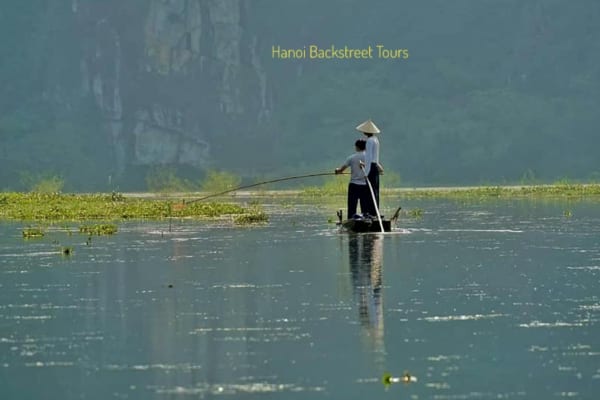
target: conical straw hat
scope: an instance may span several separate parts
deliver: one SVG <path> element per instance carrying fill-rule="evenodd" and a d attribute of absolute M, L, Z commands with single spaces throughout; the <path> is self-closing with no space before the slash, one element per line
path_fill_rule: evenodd
<path fill-rule="evenodd" d="M 376 125 L 370 119 L 366 121 L 357 126 L 356 129 L 357 130 L 361 132 L 375 134 L 380 133 L 380 131 Z"/>

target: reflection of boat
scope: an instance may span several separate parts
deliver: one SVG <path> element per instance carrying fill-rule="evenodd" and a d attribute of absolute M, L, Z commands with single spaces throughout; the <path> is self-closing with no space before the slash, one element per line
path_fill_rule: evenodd
<path fill-rule="evenodd" d="M 379 219 L 375 216 L 365 215 L 367 216 L 360 215 L 356 215 L 349 219 L 343 220 L 343 211 L 339 210 L 337 213 L 338 219 L 337 225 L 343 230 L 349 232 L 363 233 L 366 232 L 380 232 L 382 231 Z M 401 207 L 398 207 L 392 218 L 388 219 L 381 215 L 381 222 L 384 232 L 392 232 L 392 225 L 397 219 L 400 213 Z"/>
<path fill-rule="evenodd" d="M 358 314 L 363 336 L 378 361 L 383 364 L 385 356 L 382 286 L 383 248 L 383 238 L 378 235 L 350 235 L 349 240 L 349 263 L 352 283 Z"/>

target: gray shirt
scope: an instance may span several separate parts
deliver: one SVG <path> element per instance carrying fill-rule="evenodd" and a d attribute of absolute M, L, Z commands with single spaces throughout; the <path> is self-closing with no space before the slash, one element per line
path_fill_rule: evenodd
<path fill-rule="evenodd" d="M 365 161 L 365 151 L 361 151 L 353 154 L 348 157 L 343 165 L 346 167 L 350 167 L 351 175 L 350 183 L 358 184 L 362 185 L 366 185 L 365 175 L 363 171 L 360 167 L 360 161 Z"/>

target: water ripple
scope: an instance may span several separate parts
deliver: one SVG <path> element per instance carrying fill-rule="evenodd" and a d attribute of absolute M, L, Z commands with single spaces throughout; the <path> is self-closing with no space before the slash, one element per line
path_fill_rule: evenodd
<path fill-rule="evenodd" d="M 437 322 L 458 321 L 465 321 L 474 320 L 489 319 L 503 317 L 507 317 L 507 314 L 499 314 L 493 313 L 495 314 L 484 314 L 462 315 L 438 316 L 419 318 L 419 320 L 423 320 L 429 322 Z"/>
<path fill-rule="evenodd" d="M 169 387 L 149 386 L 150 389 L 154 389 L 157 394 L 197 396 L 210 395 L 233 395 L 246 393 L 259 394 L 273 393 L 292 392 L 322 392 L 326 389 L 321 386 L 303 386 L 292 384 L 278 383 L 253 382 L 241 384 L 200 384 L 188 387 L 182 386 Z"/>

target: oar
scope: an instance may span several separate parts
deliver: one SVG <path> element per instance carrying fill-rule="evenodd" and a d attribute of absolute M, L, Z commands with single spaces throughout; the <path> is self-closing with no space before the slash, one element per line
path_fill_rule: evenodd
<path fill-rule="evenodd" d="M 360 166 L 364 174 L 371 194 L 374 207 L 375 208 L 378 219 L 380 225 L 381 233 L 385 233 L 383 225 L 378 206 L 376 200 L 375 196 L 374 191 L 366 173 L 365 169 L 363 165 Z"/>
<path fill-rule="evenodd" d="M 241 186 L 231 189 L 226 190 L 221 192 L 212 194 L 196 199 L 187 202 L 183 202 L 187 204 L 192 203 L 232 192 L 253 187 L 266 184 L 284 181 L 288 180 L 305 178 L 312 177 L 331 175 L 336 175 L 336 172 L 327 172 L 325 173 L 320 173 L 295 176 L 280 178 L 275 179 L 261 182 L 248 185 Z"/>

